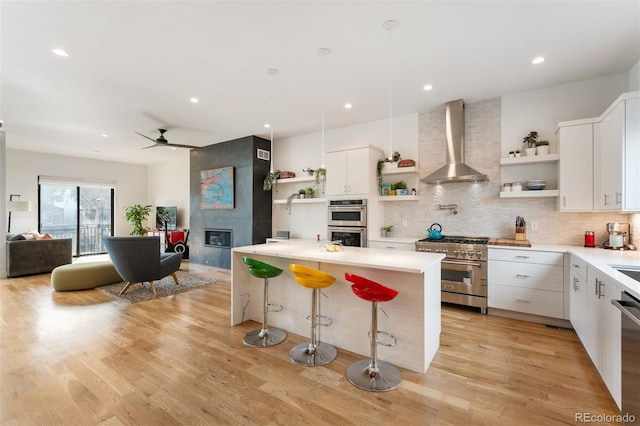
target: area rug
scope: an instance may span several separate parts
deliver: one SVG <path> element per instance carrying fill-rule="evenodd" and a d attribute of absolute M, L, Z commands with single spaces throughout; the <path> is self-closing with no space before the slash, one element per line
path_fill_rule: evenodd
<path fill-rule="evenodd" d="M 125 287 L 126 282 L 117 283 L 109 285 L 97 287 L 97 290 L 123 301 L 130 303 L 135 303 L 156 298 L 161 298 L 213 284 L 219 280 L 203 273 L 197 273 L 178 270 L 176 273 L 180 285 L 176 285 L 172 277 L 168 276 L 160 280 L 154 282 L 158 294 L 154 297 L 150 284 L 147 282 L 143 284 L 134 284 L 122 295 L 118 294 Z"/>

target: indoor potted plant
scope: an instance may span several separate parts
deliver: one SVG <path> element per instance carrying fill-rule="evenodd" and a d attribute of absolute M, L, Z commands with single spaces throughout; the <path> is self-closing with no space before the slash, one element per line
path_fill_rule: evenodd
<path fill-rule="evenodd" d="M 319 168 L 314 171 L 315 179 L 315 185 L 319 192 L 322 192 L 324 189 L 323 185 L 324 185 L 326 178 L 326 169 L 322 167 Z"/>
<path fill-rule="evenodd" d="M 127 221 L 132 224 L 134 228 L 130 233 L 130 235 L 134 235 L 143 236 L 147 234 L 149 228 L 142 226 L 142 222 L 147 220 L 150 214 L 152 206 L 148 205 L 143 206 L 138 204 L 133 205 L 125 207 L 125 211 L 124 216 Z"/>
<path fill-rule="evenodd" d="M 536 155 L 544 155 L 549 154 L 549 141 L 545 140 L 541 140 L 543 141 L 538 141 L 536 144 Z"/>
<path fill-rule="evenodd" d="M 269 191 L 273 188 L 277 193 L 277 186 L 278 180 L 280 176 L 280 170 L 274 170 L 276 171 L 269 172 L 265 178 L 263 184 L 263 190 L 268 191 Z"/>
<path fill-rule="evenodd" d="M 525 153 L 526 151 L 526 156 L 535 156 L 536 151 L 536 147 L 538 135 L 538 131 L 531 131 L 528 135 L 523 138 L 523 143 L 526 144 Z"/>
<path fill-rule="evenodd" d="M 309 167 L 308 167 L 304 169 L 303 168 L 303 172 L 305 172 L 309 175 L 307 176 L 313 176 L 316 171 L 316 170 L 313 169 Z"/>
<path fill-rule="evenodd" d="M 314 196 L 315 191 L 314 190 L 312 187 L 308 187 L 304 189 L 305 198 L 313 198 Z"/>
<path fill-rule="evenodd" d="M 389 226 L 384 226 L 380 228 L 382 237 L 388 237 L 392 231 L 393 225 L 387 225 Z"/>
<path fill-rule="evenodd" d="M 407 186 L 406 182 L 404 181 L 400 181 L 396 183 L 395 182 L 394 187 L 396 195 L 408 195 Z"/>
<path fill-rule="evenodd" d="M 289 195 L 286 200 L 286 209 L 287 209 L 289 214 L 291 214 L 291 208 L 292 200 L 295 199 L 299 198 L 299 192 L 296 192 Z"/>
<path fill-rule="evenodd" d="M 305 197 L 306 192 L 305 188 L 302 188 L 298 190 L 298 198 L 300 199 L 304 199 Z"/>

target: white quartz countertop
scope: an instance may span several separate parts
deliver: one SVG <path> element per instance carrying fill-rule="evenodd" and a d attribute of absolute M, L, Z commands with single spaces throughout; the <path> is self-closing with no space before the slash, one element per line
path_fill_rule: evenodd
<path fill-rule="evenodd" d="M 640 269 L 640 251 L 629 251 L 609 250 L 601 248 L 589 248 L 578 246 L 550 245 L 543 245 L 533 244 L 532 247 L 499 246 L 491 245 L 488 248 L 495 249 L 524 250 L 551 251 L 555 252 L 570 253 L 577 256 L 599 270 L 604 274 L 619 282 L 625 289 L 628 292 L 640 299 L 640 283 L 613 268 L 612 266 L 623 267 L 630 269 Z"/>
<path fill-rule="evenodd" d="M 443 254 L 403 251 L 388 249 L 362 248 L 358 247 L 344 247 L 338 252 L 329 252 L 324 250 L 324 246 L 315 242 L 298 242 L 292 240 L 275 243 L 262 244 L 233 248 L 234 252 L 286 258 L 356 266 L 395 271 L 422 273 L 435 264 L 439 265 L 444 256 Z"/>

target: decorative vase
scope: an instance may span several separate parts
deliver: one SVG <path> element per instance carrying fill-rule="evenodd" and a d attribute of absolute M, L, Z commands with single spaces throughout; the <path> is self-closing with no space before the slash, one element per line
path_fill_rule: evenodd
<path fill-rule="evenodd" d="M 402 195 L 402 189 L 396 189 L 395 192 L 395 194 L 399 196 L 400 195 Z"/>

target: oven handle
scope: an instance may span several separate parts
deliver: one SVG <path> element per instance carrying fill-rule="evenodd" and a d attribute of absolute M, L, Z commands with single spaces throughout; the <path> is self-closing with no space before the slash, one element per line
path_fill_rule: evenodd
<path fill-rule="evenodd" d="M 366 227 L 344 227 L 328 226 L 328 231 L 341 232 L 362 232 L 366 230 Z"/>
<path fill-rule="evenodd" d="M 473 266 L 480 267 L 483 265 L 480 263 L 475 262 L 455 261 L 451 261 L 443 260 L 440 262 L 452 265 L 458 265 Z"/>

